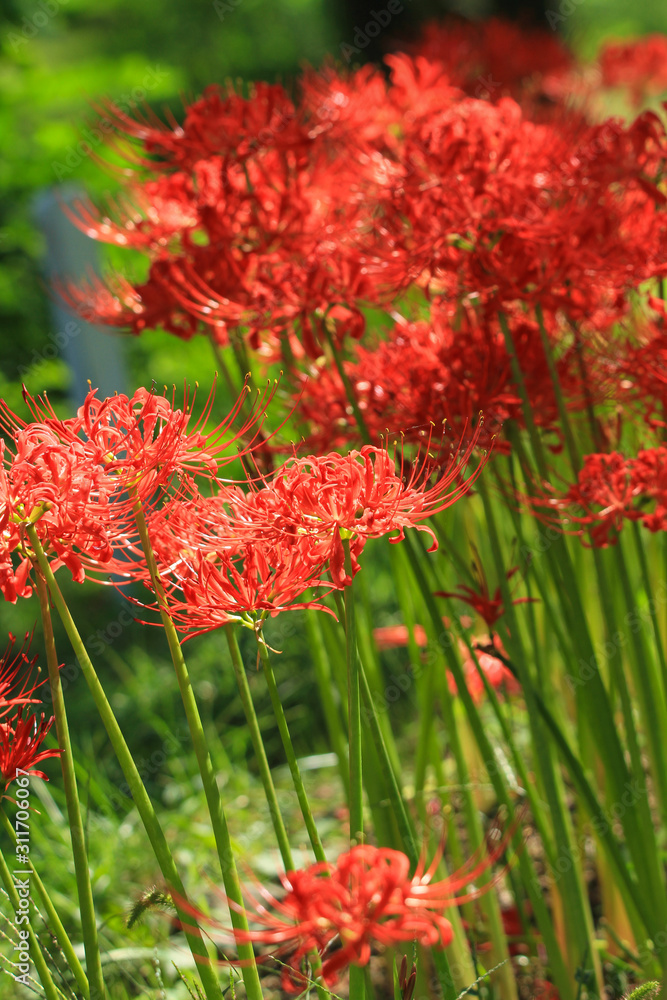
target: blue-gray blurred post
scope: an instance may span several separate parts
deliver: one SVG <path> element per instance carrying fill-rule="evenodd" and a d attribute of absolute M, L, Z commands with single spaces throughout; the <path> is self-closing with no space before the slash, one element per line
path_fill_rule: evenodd
<path fill-rule="evenodd" d="M 101 398 L 125 391 L 124 340 L 107 328 L 89 323 L 72 313 L 54 291 L 51 301 L 51 307 L 56 341 L 72 374 L 70 393 L 74 406 L 80 406 L 88 390 L 88 379 Z M 47 249 L 45 267 L 47 278 L 51 287 L 58 281 L 62 283 L 84 281 L 90 277 L 92 271 L 99 274 L 99 252 L 97 244 L 74 225 L 63 211 L 63 203 L 71 206 L 85 198 L 85 192 L 75 184 L 44 190 L 35 200 L 35 219 L 46 240 Z"/>

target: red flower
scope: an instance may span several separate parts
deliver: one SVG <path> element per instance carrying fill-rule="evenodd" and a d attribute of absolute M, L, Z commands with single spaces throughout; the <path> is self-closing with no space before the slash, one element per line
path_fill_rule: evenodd
<path fill-rule="evenodd" d="M 131 398 L 121 394 L 98 400 L 95 389 L 90 391 L 74 419 L 59 421 L 48 403 L 25 396 L 34 416 L 69 445 L 83 442 L 87 453 L 109 477 L 118 477 L 123 488 L 136 486 L 142 498 L 149 497 L 160 486 L 168 485 L 176 474 L 184 473 L 213 476 L 226 464 L 240 456 L 236 444 L 250 437 L 252 443 L 241 450 L 242 455 L 257 442 L 258 432 L 275 389 L 257 399 L 241 427 L 233 428 L 250 390 L 245 384 L 229 414 L 213 429 L 205 429 L 212 409 L 215 387 L 211 390 L 198 419 L 194 419 L 196 392 L 190 397 L 186 389 L 182 409 L 175 406 L 175 389 L 171 400 L 143 388 L 138 389 Z"/>
<path fill-rule="evenodd" d="M 267 506 L 262 503 L 266 489 L 245 495 L 240 490 L 222 487 L 214 496 L 202 496 L 190 482 L 191 498 L 185 499 L 180 495 L 149 515 L 148 528 L 161 579 L 166 589 L 171 614 L 178 628 L 192 635 L 219 627 L 231 621 L 253 626 L 257 618 L 287 610 L 306 607 L 328 610 L 315 601 L 302 598 L 307 588 L 331 588 L 331 583 L 323 581 L 328 557 L 328 546 L 318 536 L 266 529 Z M 151 587 L 149 574 L 140 553 L 137 570 L 132 574 Z M 254 526 L 252 513 L 256 511 L 258 527 Z"/>
<path fill-rule="evenodd" d="M 634 103 L 639 104 L 645 98 L 658 95 L 667 90 L 667 39 L 664 35 L 654 34 L 630 42 L 608 43 L 603 47 L 599 57 L 603 85 L 607 87 L 627 87 Z"/>
<path fill-rule="evenodd" d="M 59 756 L 63 752 L 59 749 L 39 750 L 53 723 L 54 716 L 47 721 L 43 716 L 28 715 L 24 718 L 21 709 L 14 719 L 0 724 L 0 772 L 5 782 L 5 789 L 17 776 L 17 769 L 38 777 L 48 780 L 46 775 L 41 771 L 36 769 L 35 765 L 48 758 Z"/>
<path fill-rule="evenodd" d="M 328 70 L 316 81 L 312 73 L 305 78 L 303 103 L 296 107 L 280 87 L 258 84 L 248 98 L 212 87 L 187 109 L 183 126 L 166 126 L 155 119 L 137 122 L 112 108 L 117 126 L 140 143 L 137 161 L 153 172 L 148 180 L 135 180 L 120 203 L 98 213 L 88 205 L 79 205 L 74 219 L 89 236 L 142 250 L 150 256 L 148 280 L 135 286 L 120 278 L 62 289 L 64 297 L 85 316 L 130 329 L 135 335 L 158 325 L 186 340 L 208 325 L 219 343 L 227 343 L 229 328 L 243 327 L 253 349 L 263 344 L 275 351 L 296 325 L 307 353 L 317 357 L 323 317 L 345 302 L 349 321 L 336 331 L 358 336 L 365 325 L 358 303 L 377 303 L 382 299 L 381 261 L 375 267 L 373 241 L 369 239 L 368 206 L 390 171 L 401 172 L 373 149 L 372 142 L 385 131 L 385 114 L 378 117 L 377 100 L 386 103 L 386 87 L 379 72 L 360 71 L 347 80 Z"/>
<path fill-rule="evenodd" d="M 409 637 L 407 626 L 399 624 L 391 626 L 379 627 L 373 629 L 373 635 L 377 649 L 380 651 L 401 646 L 407 646 Z M 426 646 L 428 641 L 426 633 L 422 625 L 415 624 L 413 631 L 414 641 L 419 646 Z"/>
<path fill-rule="evenodd" d="M 518 694 L 522 691 L 519 682 L 503 660 L 494 654 L 495 649 L 500 656 L 506 659 L 507 655 L 499 637 L 495 635 L 491 637 L 481 637 L 474 640 L 473 645 L 479 666 L 491 686 L 498 691 L 503 691 L 509 696 Z M 485 686 L 477 668 L 477 664 L 464 643 L 460 640 L 459 645 L 463 658 L 462 667 L 466 686 L 474 702 L 478 703 L 484 698 Z M 459 692 L 452 674 L 448 671 L 447 678 L 450 691 L 454 696 Z"/>
<path fill-rule="evenodd" d="M 373 944 L 389 945 L 415 940 L 428 947 L 446 947 L 453 938 L 452 926 L 444 914 L 448 908 L 468 899 L 474 899 L 482 891 L 461 892 L 501 856 L 507 845 L 506 835 L 486 856 L 473 858 L 458 871 L 441 881 L 433 881 L 440 857 L 435 858 L 427 870 L 421 862 L 411 877 L 409 857 L 399 851 L 366 845 L 354 847 L 339 857 L 336 863 L 318 863 L 280 877 L 286 894 L 279 900 L 260 887 L 261 900 L 252 900 L 254 911 L 250 917 L 263 929 L 233 932 L 237 943 L 260 943 L 279 946 L 279 954 L 289 953 L 289 962 L 282 975 L 283 988 L 292 993 L 301 992 L 306 984 L 301 968 L 302 960 L 315 949 L 322 958 L 322 978 L 327 985 L 332 986 L 350 964 L 367 965 Z M 330 954 L 330 947 L 338 939 L 342 947 Z"/>
<path fill-rule="evenodd" d="M 616 543 L 618 535 L 626 520 L 639 521 L 651 532 L 667 530 L 667 445 L 641 450 L 635 458 L 625 456 L 618 452 L 592 454 L 585 456 L 577 481 L 562 497 L 538 499 L 532 502 L 542 519 L 549 519 L 543 508 L 549 507 L 568 523 L 579 525 L 578 533 L 589 530 L 592 544 L 601 547 Z M 564 524 L 560 518 L 555 523 Z"/>
<path fill-rule="evenodd" d="M 82 582 L 85 574 L 81 553 L 85 553 L 87 562 L 98 567 L 109 564 L 112 554 L 110 537 L 124 511 L 110 502 L 117 487 L 75 433 L 71 422 L 64 422 L 60 432 L 44 423 L 25 424 L 5 410 L 5 425 L 9 417 L 14 422 L 10 429 L 15 454 L 10 454 L 5 441 L 0 440 L 0 454 L 3 460 L 0 476 L 0 586 L 7 601 L 15 602 L 18 596 L 30 596 L 29 580 L 32 564 L 25 528 L 27 523 L 35 522 L 38 536 L 53 560 L 53 569 L 65 563 L 77 581 Z"/>
<path fill-rule="evenodd" d="M 86 570 L 124 574 L 130 568 L 119 550 L 133 547 L 135 536 L 132 509 L 137 495 L 144 505 L 153 503 L 176 476 L 192 472 L 211 478 L 221 467 L 265 443 L 260 431 L 272 390 L 257 400 L 248 415 L 233 429 L 247 391 L 242 392 L 227 418 L 211 431 L 204 428 L 213 400 L 210 394 L 199 420 L 193 420 L 193 399 L 186 399 L 183 409 L 178 409 L 165 398 L 140 389 L 130 398 L 121 394 L 101 401 L 92 390 L 73 419 L 59 420 L 47 401 L 25 395 L 36 421 L 27 424 L 3 405 L 0 418 L 15 453 L 10 453 L 5 441 L 0 441 L 4 461 L 0 475 L 0 587 L 8 601 L 30 594 L 31 555 L 25 531 L 26 523 L 34 520 L 40 541 L 49 555 L 54 556 L 53 569 L 65 563 L 76 581 L 83 582 Z M 19 556 L 18 566 L 14 566 L 15 553 Z"/>
<path fill-rule="evenodd" d="M 433 21 L 427 24 L 415 48 L 415 53 L 443 65 L 452 83 L 463 89 L 472 96 L 496 101 L 502 96 L 509 94 L 519 100 L 534 99 L 540 95 L 553 97 L 557 92 L 556 81 L 571 70 L 572 57 L 555 33 L 541 28 L 524 28 L 515 23 L 497 18 L 479 21 L 467 21 L 451 17 L 442 22 Z"/>
<path fill-rule="evenodd" d="M 663 316 L 655 323 L 633 323 L 632 336 L 619 341 L 603 339 L 594 361 L 594 376 L 599 385 L 599 394 L 617 403 L 631 420 L 643 419 L 653 429 L 667 427 L 667 333 L 664 328 L 665 306 L 664 301 L 649 297 L 649 305 Z"/>
<path fill-rule="evenodd" d="M 644 281 L 664 273 L 666 230 L 661 166 L 667 142 L 664 124 L 657 116 L 646 113 L 629 126 L 613 120 L 591 126 L 574 112 L 548 124 L 531 122 L 513 100 L 503 97 L 495 104 L 470 98 L 450 102 L 425 120 L 408 123 L 399 155 L 406 177 L 382 203 L 381 229 L 387 270 L 401 265 L 404 285 L 416 282 L 431 294 L 446 294 L 458 300 L 469 296 L 500 309 L 521 301 L 555 313 L 560 308 L 569 318 L 611 323 L 628 310 L 630 292 Z"/>
<path fill-rule="evenodd" d="M 421 444 L 435 426 L 449 425 L 454 441 L 475 425 L 481 411 L 485 420 L 478 437 L 479 446 L 507 452 L 510 444 L 501 434 L 503 424 L 510 419 L 524 425 L 522 402 L 511 372 L 510 360 L 496 314 L 435 302 L 431 308 L 431 322 L 396 323 L 386 339 L 370 346 L 362 344 L 354 348 L 354 359 L 345 363 L 345 369 L 371 438 L 378 439 L 387 432 L 410 444 Z M 302 379 L 299 395 L 294 400 L 310 429 L 308 444 L 314 450 L 351 445 L 359 440 L 359 434 L 339 372 L 331 367 L 313 366 Z M 537 324 L 516 310 L 508 318 L 536 423 L 547 433 L 560 437 L 558 410 Z M 558 360 L 558 376 L 569 407 L 580 408 L 582 400 L 579 375 L 573 367 L 574 351 L 566 350 Z M 549 317 L 547 323 L 552 333 L 553 322 Z"/>
<path fill-rule="evenodd" d="M 552 502 L 554 507 L 567 512 L 567 516 L 573 521 L 589 528 L 593 545 L 600 546 L 614 544 L 625 519 L 638 520 L 641 515 L 635 508 L 635 490 L 631 474 L 631 462 L 618 452 L 606 454 L 593 454 L 585 456 L 583 466 L 579 472 L 577 484 L 573 485 L 562 500 Z"/>
<path fill-rule="evenodd" d="M 6 715 L 16 706 L 37 703 L 38 699 L 31 697 L 34 693 L 45 681 L 36 681 L 33 670 L 38 658 L 29 659 L 25 650 L 30 644 L 31 636 L 28 632 L 19 651 L 11 658 L 16 640 L 13 635 L 9 634 L 9 643 L 0 661 L 0 718 Z"/>
<path fill-rule="evenodd" d="M 491 631 L 505 611 L 500 585 L 491 597 L 488 582 L 478 559 L 474 564 L 474 568 L 477 579 L 477 588 L 463 584 L 459 584 L 458 590 L 451 592 L 438 591 L 435 596 L 450 598 L 454 597 L 471 606 L 484 621 Z M 532 602 L 537 598 L 523 597 L 512 600 L 513 605 Z M 519 566 L 510 568 L 506 575 L 508 581 L 519 570 Z"/>
<path fill-rule="evenodd" d="M 386 450 L 369 446 L 344 455 L 334 454 L 292 459 L 276 472 L 268 486 L 268 496 L 272 494 L 281 503 L 281 523 L 284 529 L 328 540 L 328 558 L 334 582 L 341 587 L 349 582 L 344 570 L 342 538 L 358 539 L 361 545 L 366 539 L 396 533 L 389 541 L 402 541 L 406 527 L 414 527 L 431 535 L 433 542 L 431 551 L 438 547 L 432 528 L 422 523 L 431 515 L 447 508 L 468 492 L 481 469 L 483 463 L 465 480 L 464 471 L 476 444 L 478 430 L 461 455 L 450 459 L 443 469 L 428 458 L 414 464 L 407 479 L 397 472 L 395 461 Z M 267 531 L 272 527 L 267 518 Z"/>

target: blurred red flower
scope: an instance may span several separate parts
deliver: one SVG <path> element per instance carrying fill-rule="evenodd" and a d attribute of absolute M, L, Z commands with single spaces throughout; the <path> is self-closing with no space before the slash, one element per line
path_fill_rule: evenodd
<path fill-rule="evenodd" d="M 478 854 L 458 871 L 439 881 L 433 880 L 440 859 L 438 855 L 427 869 L 422 862 L 411 877 L 409 857 L 399 851 L 366 845 L 357 846 L 339 857 L 336 863 L 318 863 L 280 877 L 286 894 L 279 900 L 262 887 L 249 916 L 262 927 L 258 930 L 233 931 L 237 943 L 252 942 L 278 946 L 282 954 L 289 952 L 289 959 L 282 976 L 283 987 L 290 993 L 300 993 L 307 984 L 300 965 L 309 952 L 317 951 L 322 959 L 322 978 L 327 985 L 332 986 L 350 964 L 363 966 L 369 962 L 372 944 L 394 945 L 400 942 L 415 940 L 429 947 L 445 947 L 452 941 L 452 926 L 444 915 L 446 909 L 468 899 L 473 899 L 494 884 L 490 882 L 480 890 L 462 891 L 501 857 L 507 845 L 507 834 L 484 856 Z M 331 945 L 338 939 L 342 947 L 332 952 Z"/>
<path fill-rule="evenodd" d="M 59 749 L 40 749 L 54 721 L 54 716 L 47 720 L 42 716 L 31 715 L 23 716 L 22 708 L 14 718 L 6 722 L 0 722 L 0 771 L 5 783 L 5 788 L 17 778 L 17 769 L 38 777 L 48 780 L 45 773 L 35 768 L 37 764 L 46 759 L 58 756 L 63 752 Z"/>
<path fill-rule="evenodd" d="M 633 102 L 638 105 L 645 98 L 657 96 L 667 90 L 667 39 L 664 35 L 654 34 L 630 41 L 605 44 L 600 52 L 599 61 L 602 74 L 602 85 L 608 87 L 628 87 Z"/>

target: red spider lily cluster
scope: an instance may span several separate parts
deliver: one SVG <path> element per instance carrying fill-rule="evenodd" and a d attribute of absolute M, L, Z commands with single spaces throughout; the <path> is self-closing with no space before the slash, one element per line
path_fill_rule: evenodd
<path fill-rule="evenodd" d="M 651 35 L 636 41 L 607 45 L 601 54 L 600 65 L 604 85 L 608 87 L 620 87 L 628 89 L 635 104 L 640 104 L 643 99 L 650 96 L 659 96 L 667 90 L 667 39 L 662 35 Z"/>
<path fill-rule="evenodd" d="M 454 27 L 458 49 L 431 28 L 417 51 L 388 57 L 389 82 L 376 70 L 306 72 L 294 100 L 281 87 L 258 84 L 249 97 L 212 87 L 187 109 L 183 125 L 165 125 L 149 114 L 137 122 L 116 111 L 117 128 L 131 140 L 128 152 L 136 167 L 136 180 L 107 212 L 80 205 L 78 222 L 91 237 L 145 251 L 151 260 L 149 278 L 135 287 L 118 277 L 109 284 L 69 290 L 69 296 L 87 315 L 137 332 L 160 326 L 186 339 L 206 325 L 222 345 L 232 330 L 271 353 L 320 355 L 327 327 L 338 341 L 364 333 L 364 306 L 390 305 L 400 292 L 415 284 L 428 295 L 472 302 L 487 323 L 487 311 L 539 303 L 544 311 L 608 326 L 627 311 L 630 292 L 642 282 L 663 275 L 667 235 L 661 186 L 666 137 L 661 118 L 646 112 L 631 123 L 590 121 L 585 102 L 575 110 L 562 98 L 546 121 L 505 94 L 528 76 L 539 59 L 531 38 L 523 38 L 524 59 L 511 47 L 518 64 L 510 67 L 501 23 L 484 28 Z M 476 58 L 500 79 L 489 100 L 465 92 Z M 570 60 L 550 38 L 554 57 L 542 64 L 543 38 L 539 51 L 542 78 L 570 73 Z"/>
<path fill-rule="evenodd" d="M 43 682 L 37 679 L 35 668 L 37 658 L 29 659 L 27 652 L 31 637 L 27 634 L 20 649 L 14 654 L 15 639 L 11 634 L 9 644 L 0 660 L 0 773 L 5 789 L 17 778 L 17 771 L 47 779 L 46 774 L 35 767 L 42 761 L 60 755 L 61 751 L 57 749 L 42 749 L 42 745 L 51 728 L 54 720 L 34 713 L 29 706 L 39 703 L 39 698 L 32 697 Z"/>
<path fill-rule="evenodd" d="M 368 446 L 357 452 L 290 459 L 265 480 L 258 473 L 244 485 L 219 479 L 221 469 L 240 454 L 247 459 L 265 443 L 259 429 L 266 412 L 267 398 L 257 404 L 238 430 L 232 429 L 245 393 L 222 423 L 209 432 L 204 428 L 211 398 L 198 422 L 191 422 L 191 403 L 179 410 L 165 398 L 139 389 L 131 399 L 119 395 L 100 401 L 92 390 L 75 418 L 59 420 L 47 403 L 28 398 L 36 421 L 26 424 L 5 408 L 2 482 L 3 537 L 2 588 L 7 601 L 29 595 L 34 555 L 26 529 L 33 527 L 55 570 L 64 563 L 80 583 L 88 572 L 144 581 L 152 589 L 155 582 L 137 535 L 136 514 L 143 514 L 175 621 L 193 634 L 251 615 L 313 605 L 302 596 L 308 587 L 344 588 L 359 568 L 358 558 L 368 538 L 394 534 L 393 542 L 403 538 L 405 527 L 414 526 L 436 537 L 424 521 L 465 495 L 483 465 L 481 461 L 466 480 L 465 471 L 476 442 L 475 433 L 462 453 L 442 466 L 427 457 L 402 470 L 387 450 Z M 347 568 L 343 541 L 349 544 L 351 564 Z"/>
<path fill-rule="evenodd" d="M 15 602 L 18 596 L 29 596 L 33 554 L 25 529 L 34 525 L 43 548 L 52 559 L 52 569 L 66 564 L 75 580 L 82 583 L 87 570 L 99 573 L 124 572 L 119 550 L 132 543 L 133 529 L 132 512 L 136 504 L 149 504 L 162 495 L 177 475 L 197 474 L 212 477 L 253 443 L 253 431 L 261 423 L 266 401 L 258 405 L 237 429 L 231 429 L 246 394 L 244 390 L 225 422 L 204 433 L 210 398 L 199 421 L 191 425 L 192 403 L 186 399 L 182 410 L 164 398 L 140 388 L 131 399 L 121 394 L 100 401 L 93 389 L 75 417 L 60 420 L 46 401 L 24 395 L 35 419 L 27 424 L 2 404 L 2 468 L 0 472 L 0 514 L 1 536 L 0 585 L 6 600 Z M 250 433 L 250 444 L 235 447 L 240 438 L 247 441 Z"/>
<path fill-rule="evenodd" d="M 183 490 L 148 515 L 147 522 L 159 574 L 166 588 L 171 614 L 178 627 L 192 635 L 227 623 L 301 607 L 323 607 L 303 596 L 308 587 L 327 591 L 346 587 L 359 569 L 359 558 L 368 538 L 395 534 L 389 540 L 400 541 L 407 526 L 430 532 L 434 547 L 438 545 L 431 529 L 423 523 L 432 513 L 446 509 L 468 491 L 481 466 L 466 479 L 463 474 L 472 448 L 442 469 L 426 459 L 419 467 L 413 465 L 409 476 L 400 475 L 393 457 L 385 450 L 367 446 L 359 452 L 293 458 L 277 469 L 261 486 L 246 490 L 216 482 L 214 495 L 202 496 L 191 481 L 187 495 Z M 151 578 L 141 554 L 132 575 L 151 586 Z M 347 566 L 343 544 L 348 543 L 350 562 Z"/>
<path fill-rule="evenodd" d="M 490 636 L 478 636 L 472 639 L 472 651 L 461 638 L 458 644 L 462 659 L 462 667 L 466 688 L 477 705 L 482 701 L 485 693 L 485 685 L 482 674 L 490 686 L 499 692 L 509 696 L 520 694 L 521 688 L 516 676 L 507 666 L 507 654 L 498 635 L 494 633 Z M 383 650 L 407 646 L 409 641 L 409 634 L 406 625 L 395 625 L 376 628 L 373 632 L 375 642 L 378 649 Z M 414 642 L 420 647 L 427 647 L 428 638 L 422 625 L 416 624 L 413 630 Z M 448 670 L 447 675 L 448 687 L 452 695 L 459 694 L 453 674 Z M 473 622 L 462 618 L 460 624 L 467 627 Z M 446 629 L 451 626 L 447 618 L 442 618 Z M 522 603 L 529 599 L 523 598 L 514 603 Z"/>
<path fill-rule="evenodd" d="M 550 500 L 550 505 L 565 513 L 567 519 L 583 526 L 585 531 L 590 533 L 590 541 L 597 546 L 606 546 L 618 541 L 618 534 L 626 521 L 638 522 L 652 532 L 667 530 L 667 449 L 663 445 L 639 451 L 636 457 L 630 458 L 618 452 L 587 454 L 577 481 L 562 498 Z"/>
<path fill-rule="evenodd" d="M 415 49 L 415 54 L 443 65 L 451 82 L 470 96 L 496 100 L 504 96 L 511 96 L 524 103 L 541 98 L 557 97 L 564 80 L 571 82 L 570 75 L 574 67 L 574 60 L 556 33 L 523 27 L 498 18 L 475 22 L 452 18 L 443 23 L 432 21 L 424 27 L 422 37 Z"/>
<path fill-rule="evenodd" d="M 649 109 L 627 119 L 600 117 L 599 88 L 623 86 L 631 98 L 658 92 L 662 85 L 657 56 L 665 40 L 655 38 L 603 50 L 597 74 L 577 65 L 554 35 L 522 30 L 498 20 L 479 24 L 454 20 L 428 26 L 410 51 L 387 56 L 387 77 L 378 68 L 306 70 L 292 94 L 275 85 L 257 84 L 248 96 L 213 86 L 185 110 L 184 121 L 163 123 L 149 111 L 135 120 L 111 107 L 118 131 L 116 145 L 129 159 L 132 179 L 115 203 L 102 210 L 81 204 L 74 215 L 91 237 L 144 251 L 151 263 L 146 281 L 132 285 L 119 275 L 62 291 L 83 314 L 137 333 L 159 326 L 184 339 L 205 331 L 219 344 L 256 348 L 261 363 L 280 360 L 292 384 L 299 429 L 323 469 L 322 454 L 400 436 L 403 444 L 419 450 L 445 424 L 454 430 L 445 440 L 469 442 L 483 412 L 477 445 L 507 454 L 516 429 L 535 425 L 555 453 L 563 445 L 560 396 L 570 418 L 583 424 L 596 404 L 604 407 L 594 432 L 597 451 L 612 449 L 620 415 L 641 412 L 650 428 L 661 428 L 665 420 L 664 307 L 660 292 L 667 273 L 667 202 L 663 176 L 667 145 L 664 117 Z M 265 568 L 256 581 L 271 606 Z M 337 582 L 342 580 L 339 549 L 332 564 Z M 222 586 L 219 572 L 209 572 L 209 589 Z M 368 317 L 386 316 L 367 332 Z M 636 301 L 648 289 L 641 314 Z"/>
<path fill-rule="evenodd" d="M 259 885 L 259 899 L 249 894 L 249 916 L 261 928 L 234 932 L 236 943 L 250 942 L 273 946 L 275 956 L 288 955 L 282 974 L 282 986 L 288 993 L 300 993 L 309 983 L 302 969 L 303 960 L 315 953 L 322 959 L 321 974 L 326 985 L 333 986 L 350 965 L 367 966 L 373 945 L 396 945 L 402 942 L 416 941 L 430 947 L 445 948 L 453 938 L 452 925 L 445 915 L 446 909 L 476 898 L 481 893 L 471 885 L 499 859 L 507 848 L 507 833 L 487 852 L 477 852 L 464 867 L 444 879 L 434 880 L 441 856 L 436 856 L 428 867 L 421 861 L 411 875 L 409 858 L 401 851 L 360 844 L 340 856 L 335 864 L 322 862 L 282 875 L 280 880 L 286 893 L 279 899 Z"/>
<path fill-rule="evenodd" d="M 471 307 L 447 309 L 441 300 L 430 307 L 430 321 L 397 322 L 384 340 L 372 345 L 360 344 L 353 349 L 354 359 L 345 363 L 345 371 L 352 386 L 366 427 L 374 438 L 399 428 L 405 441 L 417 445 L 429 434 L 431 426 L 451 425 L 459 438 L 472 426 L 479 412 L 485 414 L 479 444 L 505 453 L 510 443 L 500 435 L 504 423 L 509 420 L 524 424 L 521 402 L 512 376 L 510 360 L 497 317 L 491 311 L 481 314 Z M 300 390 L 295 399 L 309 429 L 309 444 L 315 448 L 337 447 L 360 434 L 353 415 L 350 411 L 345 387 L 336 368 L 315 365 L 300 374 Z M 540 427 L 553 436 L 556 447 L 560 440 L 557 406 L 536 323 L 517 311 L 510 314 L 517 354 Z M 573 348 L 569 348 L 558 364 L 559 375 L 575 408 L 578 383 Z"/>

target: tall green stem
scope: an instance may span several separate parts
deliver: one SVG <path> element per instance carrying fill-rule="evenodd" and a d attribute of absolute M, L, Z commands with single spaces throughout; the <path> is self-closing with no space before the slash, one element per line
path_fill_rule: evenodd
<path fill-rule="evenodd" d="M 351 582 L 344 592 L 347 672 L 348 686 L 348 720 L 350 779 L 350 844 L 363 843 L 363 800 L 362 755 L 361 706 L 359 662 L 357 654 L 355 607 L 354 600 L 353 585 Z M 349 539 L 345 539 L 343 543 L 345 554 L 345 571 L 352 578 L 352 569 Z"/>
<path fill-rule="evenodd" d="M 58 914 L 39 875 L 32 862 L 28 861 L 27 868 L 30 873 L 30 881 L 41 901 L 49 928 L 56 940 L 80 990 L 87 999 L 90 995 L 88 980 L 85 972 L 75 952 L 74 948 Z M 4 810 L 0 806 L 0 823 L 15 844 L 16 834 Z"/>
<path fill-rule="evenodd" d="M 318 862 L 327 861 L 310 806 L 289 731 L 267 647 L 262 638 L 258 637 L 259 652 L 274 713 L 287 759 L 294 787 L 315 856 Z"/>
<path fill-rule="evenodd" d="M 62 994 L 57 989 L 54 983 L 38 940 L 33 930 L 30 919 L 25 927 L 28 933 L 28 943 L 30 952 L 47 1000 L 62 1000 Z M 19 913 L 20 901 L 17 889 L 3 855 L 0 850 L 0 877 L 15 913 Z"/>
<path fill-rule="evenodd" d="M 344 362 L 340 351 L 335 344 L 332 334 L 326 327 L 325 321 L 325 335 L 334 359 L 335 364 L 344 387 L 348 401 L 352 409 L 358 428 L 363 443 L 367 445 L 372 443 L 370 435 L 358 403 L 354 389 L 346 372 L 345 373 Z"/>
<path fill-rule="evenodd" d="M 553 976 L 561 997 L 573 1000 L 574 995 L 571 982 L 555 935 L 553 926 L 533 864 L 522 847 L 520 835 L 517 831 L 514 837 L 523 883 L 529 896 L 538 925 L 544 939 L 552 970 Z M 452 646 L 444 643 L 443 652 L 453 676 L 483 758 L 487 763 L 490 778 L 499 801 L 506 806 L 509 814 L 508 821 L 513 822 L 515 815 L 514 805 L 499 768 L 494 766 L 496 759 L 490 740 L 468 690 L 462 668 Z M 421 593 L 425 609 L 430 619 L 433 640 L 442 634 L 442 620 L 418 557 L 417 550 L 410 537 L 406 536 L 405 545 L 414 578 Z"/>
<path fill-rule="evenodd" d="M 352 577 L 352 567 L 349 538 L 343 540 L 345 558 L 345 570 L 351 581 L 344 593 L 345 613 L 346 649 L 348 695 L 348 729 L 350 774 L 349 825 L 351 846 L 363 843 L 363 787 L 361 709 L 359 662 L 357 655 L 355 610 Z M 352 964 L 349 975 L 350 997 L 356 1000 L 364 1000 L 366 993 L 365 977 L 363 968 Z"/>
<path fill-rule="evenodd" d="M 236 905 L 230 908 L 232 924 L 235 929 L 246 932 L 249 928 L 243 905 L 243 897 L 233 854 L 228 826 L 196 699 L 178 635 L 169 611 L 166 595 L 159 574 L 144 515 L 139 501 L 135 500 L 134 513 L 158 605 L 181 695 L 201 777 L 217 848 L 225 890 L 229 900 Z M 242 973 L 248 998 L 261 998 L 262 994 L 253 948 L 250 943 L 236 945 L 242 964 Z"/>
<path fill-rule="evenodd" d="M 209 1000 L 222 1000 L 222 992 L 208 955 L 200 929 L 192 915 L 193 911 L 155 811 L 130 751 L 73 619 L 61 592 L 33 524 L 25 528 L 34 553 L 71 644 L 126 780 L 164 878 L 174 895 L 176 909 Z"/>
<path fill-rule="evenodd" d="M 72 751 L 49 604 L 48 588 L 39 570 L 35 575 L 42 620 L 52 702 L 59 748 L 63 751 L 60 757 L 73 856 L 88 980 L 91 1000 L 106 997 L 106 991 L 103 977 L 90 875 Z"/>
<path fill-rule="evenodd" d="M 280 809 L 262 737 L 236 635 L 232 624 L 228 623 L 224 627 L 233 667 L 247 722 L 273 826 L 285 871 L 295 870 L 289 841 Z"/>
<path fill-rule="evenodd" d="M 318 688 L 332 747 L 338 760 L 338 767 L 346 797 L 349 791 L 349 771 L 345 730 L 339 708 L 331 696 L 333 680 L 331 674 L 331 668 L 322 633 L 314 611 L 307 611 L 305 617 L 306 627 Z"/>
<path fill-rule="evenodd" d="M 231 622 L 224 627 L 237 682 L 256 757 L 285 871 L 295 870 L 287 834 L 282 817 L 251 694 L 237 639 Z M 325 861 L 324 852 L 311 814 L 313 834 L 319 847 L 317 849 L 311 835 L 311 842 L 318 861 Z M 309 956 L 315 978 L 319 975 L 321 968 L 321 961 L 319 956 L 314 950 Z M 326 987 L 314 979 L 315 986 L 319 1000 L 329 1000 L 330 994 Z M 288 731 L 287 737 L 297 772 L 298 768 Z M 306 808 L 310 811 L 305 791 L 301 785 Z M 275 696 L 279 699 L 276 687 Z M 275 689 L 275 677 L 272 683 Z M 269 663 L 269 671 L 273 674 Z"/>

